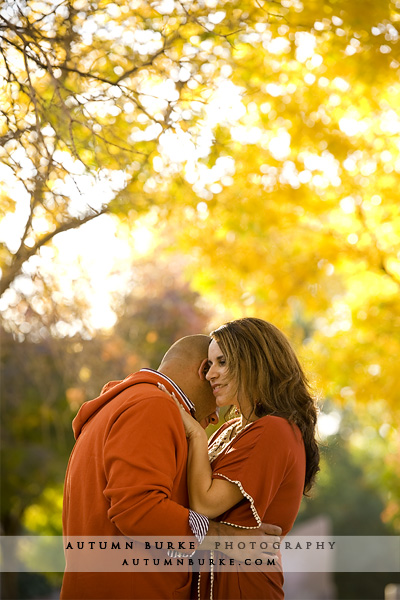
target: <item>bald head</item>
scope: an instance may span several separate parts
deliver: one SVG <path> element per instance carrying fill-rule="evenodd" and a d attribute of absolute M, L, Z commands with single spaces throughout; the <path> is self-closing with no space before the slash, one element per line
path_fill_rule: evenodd
<path fill-rule="evenodd" d="M 186 367 L 189 364 L 195 364 L 199 366 L 204 359 L 207 358 L 208 351 L 208 347 L 211 341 L 210 336 L 198 334 L 184 337 L 175 342 L 165 354 L 158 370 L 166 374 L 164 369 L 170 367 L 171 362 L 175 363 L 176 362 L 185 363 Z"/>
<path fill-rule="evenodd" d="M 207 365 L 208 349 L 211 339 L 209 336 L 199 334 L 184 337 L 174 343 L 164 356 L 158 370 L 176 383 L 196 406 L 196 419 L 200 422 L 206 422 L 210 415 L 215 415 L 215 399 L 210 385 L 205 376 L 205 369 Z"/>

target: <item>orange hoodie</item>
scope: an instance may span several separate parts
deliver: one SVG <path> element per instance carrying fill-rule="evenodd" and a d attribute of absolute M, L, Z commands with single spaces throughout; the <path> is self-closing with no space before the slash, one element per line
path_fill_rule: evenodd
<path fill-rule="evenodd" d="M 189 515 L 186 479 L 187 441 L 178 408 L 172 400 L 156 386 L 159 381 L 178 397 L 176 389 L 157 372 L 140 371 L 119 382 L 112 382 L 104 387 L 99 397 L 82 405 L 72 424 L 76 440 L 67 468 L 64 491 L 63 520 L 64 536 L 193 536 L 188 520 Z M 149 599 L 190 598 L 191 574 L 186 572 L 167 572 L 159 573 L 127 572 L 122 573 L 104 572 L 100 573 L 74 572 L 68 569 L 68 558 L 60 599 L 105 599 Z M 142 556 L 147 555 L 141 543 Z"/>

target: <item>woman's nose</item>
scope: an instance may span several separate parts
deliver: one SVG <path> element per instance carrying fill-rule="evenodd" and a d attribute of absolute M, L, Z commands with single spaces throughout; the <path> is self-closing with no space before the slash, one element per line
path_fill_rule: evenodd
<path fill-rule="evenodd" d="M 208 372 L 206 374 L 206 379 L 209 381 L 215 376 L 213 366 L 210 366 Z"/>

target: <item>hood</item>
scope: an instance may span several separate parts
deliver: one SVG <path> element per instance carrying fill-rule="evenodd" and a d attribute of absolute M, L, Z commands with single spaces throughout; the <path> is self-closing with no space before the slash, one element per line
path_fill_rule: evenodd
<path fill-rule="evenodd" d="M 123 380 L 119 381 L 113 381 L 109 382 L 103 387 L 100 395 L 95 399 L 85 402 L 80 408 L 72 423 L 75 440 L 79 436 L 84 425 L 102 408 L 128 387 L 142 383 L 152 384 L 156 385 L 160 382 L 164 383 L 170 392 L 175 391 L 172 386 L 170 391 L 169 386 L 159 376 L 157 372 L 141 371 L 130 375 Z"/>

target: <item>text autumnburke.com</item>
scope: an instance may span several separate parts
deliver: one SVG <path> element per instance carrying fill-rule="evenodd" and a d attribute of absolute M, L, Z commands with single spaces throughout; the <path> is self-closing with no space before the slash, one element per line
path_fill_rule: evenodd
<path fill-rule="evenodd" d="M 182 566 L 186 565 L 191 567 L 196 566 L 205 566 L 209 567 L 214 566 L 233 566 L 238 562 L 233 559 L 219 558 L 218 559 L 212 558 L 205 559 L 195 558 L 155 559 L 132 558 L 130 559 L 124 559 L 121 566 L 129 566 L 131 565 L 136 566 L 143 565 L 147 566 L 151 565 L 158 566 L 162 565 L 165 566 Z M 277 564 L 274 558 L 269 558 L 265 559 L 255 559 L 254 561 L 250 559 L 244 559 L 242 562 L 247 566 L 255 565 L 260 566 L 264 565 L 269 566 L 274 566 Z"/>

